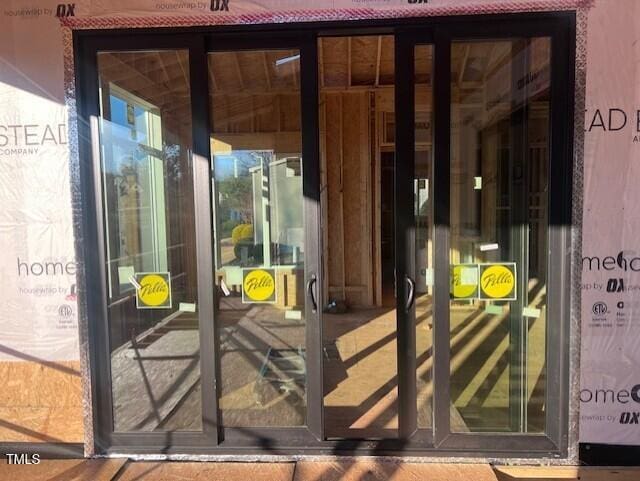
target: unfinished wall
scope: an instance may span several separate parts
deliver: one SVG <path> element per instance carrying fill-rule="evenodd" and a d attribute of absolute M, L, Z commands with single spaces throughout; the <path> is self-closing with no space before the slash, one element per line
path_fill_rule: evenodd
<path fill-rule="evenodd" d="M 322 214 L 324 229 L 325 294 L 328 299 L 345 300 L 350 305 L 373 305 L 372 273 L 373 269 L 371 242 L 372 221 L 371 170 L 372 160 L 370 139 L 369 92 L 322 93 L 320 106 L 321 124 Z"/>

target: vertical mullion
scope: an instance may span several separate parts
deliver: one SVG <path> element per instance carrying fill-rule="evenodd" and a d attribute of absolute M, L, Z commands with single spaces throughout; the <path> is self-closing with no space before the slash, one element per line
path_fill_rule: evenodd
<path fill-rule="evenodd" d="M 210 152 L 209 133 L 209 104 L 207 66 L 207 56 L 204 44 L 205 40 L 204 36 L 194 37 L 189 49 L 189 61 L 192 119 L 193 141 L 192 161 L 193 165 L 194 201 L 197 269 L 198 291 L 198 309 L 200 344 L 200 359 L 203 430 L 214 445 L 219 443 L 221 434 L 218 421 L 218 397 L 216 381 L 219 373 L 218 364 L 217 326 L 214 309 L 214 297 L 216 293 L 213 276 L 214 268 L 212 252 L 213 245 L 212 234 L 212 205 Z"/>
<path fill-rule="evenodd" d="M 411 305 L 410 309 L 406 309 L 407 295 L 407 277 L 415 281 L 415 225 L 413 185 L 414 173 L 414 95 L 414 41 L 406 35 L 398 34 L 395 40 L 395 67 L 396 77 L 395 98 L 396 120 L 396 154 L 394 158 L 395 259 L 396 281 L 397 355 L 398 403 L 399 435 L 402 439 L 409 438 L 417 428 L 415 330 L 415 302 Z"/>
<path fill-rule="evenodd" d="M 451 39 L 441 28 L 435 31 L 434 74 L 434 170 L 433 174 L 434 220 L 434 270 L 433 339 L 434 427 L 434 443 L 436 447 L 444 441 L 450 433 L 450 339 L 449 286 L 450 200 L 450 152 L 451 136 L 450 132 L 451 110 Z"/>
<path fill-rule="evenodd" d="M 323 274 L 320 269 L 321 241 L 319 138 L 319 109 L 317 36 L 309 33 L 300 44 L 300 80 L 302 139 L 302 162 L 305 239 L 304 277 L 305 285 L 314 288 L 317 307 L 315 310 L 308 297 L 309 293 L 305 291 L 306 347 L 306 369 L 307 427 L 318 440 L 324 439 L 322 341 L 322 298 Z"/>

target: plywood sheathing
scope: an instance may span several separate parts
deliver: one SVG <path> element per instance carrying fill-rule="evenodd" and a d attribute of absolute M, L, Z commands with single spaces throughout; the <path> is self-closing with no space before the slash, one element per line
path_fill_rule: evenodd
<path fill-rule="evenodd" d="M 498 466 L 494 468 L 496 476 L 499 481 L 549 481 L 554 480 L 577 481 L 635 481 L 640 479 L 640 470 L 636 467 L 616 467 L 612 469 L 611 467 L 571 466 Z"/>
<path fill-rule="evenodd" d="M 327 276 L 330 288 L 326 291 L 331 299 L 334 295 L 335 291 L 339 286 L 339 293 L 343 299 L 345 295 L 343 288 L 344 273 L 343 234 L 343 215 L 341 203 L 342 189 L 342 99 L 340 94 L 327 94 L 322 96 L 324 103 L 325 120 L 324 129 L 325 133 L 324 154 L 326 169 L 326 184 L 322 187 L 326 192 L 326 202 L 325 207 L 327 222 L 325 226 L 327 233 L 327 243 L 325 247 L 325 256 L 327 260 Z"/>
<path fill-rule="evenodd" d="M 81 443 L 84 438 L 82 410 L 82 388 L 78 361 L 33 361 L 8 361 L 0 362 L 0 382 L 3 387 L 0 391 L 0 442 L 19 442 L 32 443 L 47 442 L 51 443 L 66 442 Z"/>
<path fill-rule="evenodd" d="M 391 36 L 382 36 L 381 40 L 380 68 L 379 75 L 379 85 L 384 86 L 393 87 L 395 80 L 395 65 L 394 38 Z"/>
<path fill-rule="evenodd" d="M 322 93 L 323 117 L 323 133 L 322 162 L 325 175 L 323 188 L 325 201 L 327 238 L 326 252 L 328 277 L 328 298 L 344 300 L 353 305 L 373 305 L 371 233 L 371 171 L 369 95 L 365 92 Z"/>
<path fill-rule="evenodd" d="M 393 36 L 356 36 L 354 37 L 324 37 L 319 43 L 319 85 L 325 91 L 351 89 L 368 89 L 378 87 L 392 87 L 394 82 L 394 49 Z"/>
<path fill-rule="evenodd" d="M 325 301 L 330 298 L 347 300 L 349 304 L 370 306 L 380 302 L 382 281 L 380 274 L 381 264 L 379 246 L 380 242 L 379 145 L 378 99 L 374 92 L 385 91 L 385 100 L 393 98 L 394 66 L 394 44 L 391 36 L 324 37 L 319 43 L 321 100 L 321 155 L 323 191 L 323 220 L 328 232 L 324 233 L 325 277 Z"/>
<path fill-rule="evenodd" d="M 381 223 L 382 221 L 381 162 L 381 150 L 383 119 L 383 115 L 379 111 L 380 105 L 379 98 L 382 91 L 378 90 L 373 94 L 373 115 L 374 128 L 372 131 L 374 150 L 374 155 L 372 195 L 373 203 L 373 222 L 374 236 L 372 239 L 373 283 L 375 290 L 375 305 L 382 306 L 382 227 Z"/>
<path fill-rule="evenodd" d="M 347 60 L 348 58 L 348 42 L 346 37 L 329 37 L 322 39 L 322 54 L 321 61 L 323 70 L 322 85 L 326 88 L 346 88 L 350 85 L 348 75 L 349 69 Z"/>
<path fill-rule="evenodd" d="M 361 142 L 362 104 L 363 98 L 362 94 L 342 94 L 343 139 L 342 144 L 342 192 L 344 220 L 343 225 L 344 231 L 343 235 L 345 270 L 344 284 L 351 286 L 360 286 L 363 282 L 361 258 L 363 235 L 362 229 L 363 221 L 361 180 L 363 176 L 361 161 Z"/>
<path fill-rule="evenodd" d="M 378 45 L 378 37 L 364 36 L 366 37 L 351 37 L 351 54 L 352 58 L 351 79 L 351 85 L 363 85 L 374 86 L 376 77 Z"/>

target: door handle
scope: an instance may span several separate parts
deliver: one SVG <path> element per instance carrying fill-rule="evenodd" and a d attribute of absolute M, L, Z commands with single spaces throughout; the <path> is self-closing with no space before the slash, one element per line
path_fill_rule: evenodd
<path fill-rule="evenodd" d="M 411 308 L 413 304 L 415 296 L 415 281 L 408 276 L 404 276 L 408 284 L 409 288 L 409 290 L 406 302 L 406 311 L 408 312 Z"/>
<path fill-rule="evenodd" d="M 307 294 L 309 297 L 311 301 L 312 305 L 312 311 L 314 314 L 317 310 L 317 304 L 314 292 L 314 286 L 316 283 L 317 279 L 315 274 L 312 274 L 310 278 L 307 283 Z"/>

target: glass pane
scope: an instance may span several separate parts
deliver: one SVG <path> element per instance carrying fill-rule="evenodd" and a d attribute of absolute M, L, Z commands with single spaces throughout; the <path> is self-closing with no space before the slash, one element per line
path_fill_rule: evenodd
<path fill-rule="evenodd" d="M 221 371 L 219 408 L 223 426 L 260 427 L 295 426 L 305 424 L 306 394 L 304 258 L 305 254 L 302 179 L 300 108 L 300 53 L 296 50 L 255 50 L 249 51 L 212 53 L 208 54 L 210 102 L 213 131 L 210 138 L 214 184 L 215 258 L 216 299 Z"/>
<path fill-rule="evenodd" d="M 432 314 L 433 286 L 433 205 L 432 201 L 433 157 L 433 124 L 432 91 L 433 47 L 429 45 L 417 45 L 414 52 L 415 123 L 414 191 L 415 199 L 414 205 L 415 225 L 415 263 L 416 299 L 415 303 L 417 374 L 417 416 L 419 428 L 427 428 L 432 426 L 432 405 L 433 387 L 431 371 L 433 365 L 432 350 L 432 340 L 433 318 Z"/>
<path fill-rule="evenodd" d="M 550 42 L 548 38 L 456 42 L 452 45 L 451 174 L 450 188 L 451 280 L 451 424 L 453 431 L 542 432 L 545 424 L 544 402 L 546 387 L 545 366 L 546 344 L 546 274 L 547 256 Z"/>
<path fill-rule="evenodd" d="M 201 430 L 200 367 L 197 304 L 197 268 L 195 260 L 194 218 L 191 158 L 191 114 L 187 51 L 149 51 L 145 52 L 99 52 L 101 177 L 105 211 L 105 230 L 107 253 L 108 298 L 114 431 Z"/>
<path fill-rule="evenodd" d="M 395 262 L 394 207 L 395 112 L 394 101 L 394 36 L 354 36 L 350 37 L 326 37 L 319 40 L 319 57 L 320 93 L 319 97 L 323 207 L 325 231 L 324 249 L 326 278 L 322 333 L 323 347 L 324 428 L 327 438 L 394 438 L 398 436 L 397 320 L 394 281 Z"/>

